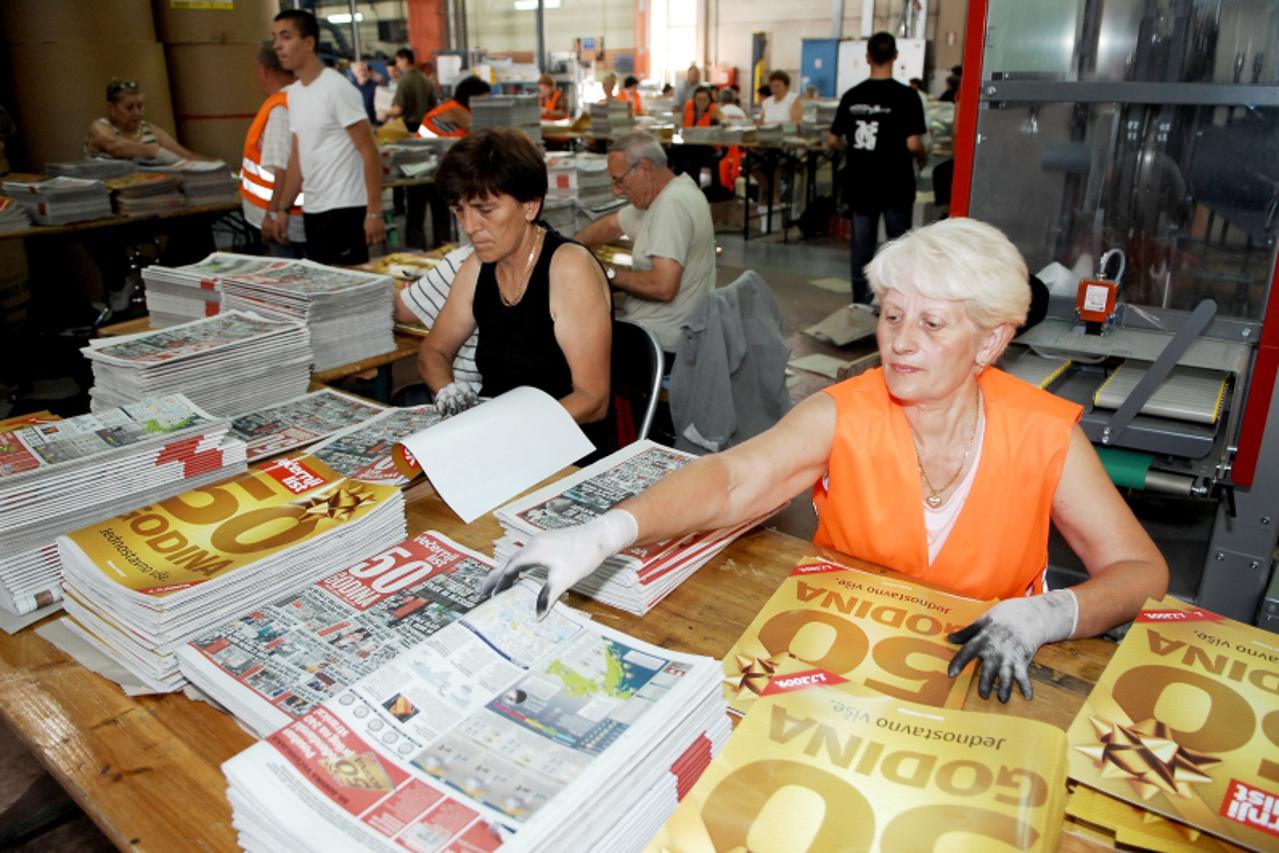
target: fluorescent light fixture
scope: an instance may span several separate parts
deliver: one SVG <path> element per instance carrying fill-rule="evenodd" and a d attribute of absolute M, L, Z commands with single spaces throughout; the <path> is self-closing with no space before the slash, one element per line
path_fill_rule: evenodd
<path fill-rule="evenodd" d="M 520 11 L 535 11 L 538 6 L 537 0 L 515 0 L 514 5 L 515 10 Z M 543 0 L 543 9 L 555 9 L 560 8 L 561 0 Z"/>
<path fill-rule="evenodd" d="M 350 13 L 337 13 L 326 16 L 327 21 L 335 25 L 350 24 L 352 20 Z M 355 22 L 363 22 L 364 18 L 363 13 L 357 12 L 355 15 Z"/>

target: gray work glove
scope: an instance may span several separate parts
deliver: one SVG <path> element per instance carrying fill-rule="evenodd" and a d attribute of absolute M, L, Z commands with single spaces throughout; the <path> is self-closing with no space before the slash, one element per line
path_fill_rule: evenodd
<path fill-rule="evenodd" d="M 639 533 L 636 519 L 627 511 L 614 509 L 581 525 L 550 530 L 537 536 L 486 578 L 479 591 L 481 596 L 490 596 L 508 589 L 524 571 L 537 567 L 545 568 L 548 577 L 537 599 L 537 617 L 542 619 L 552 606 L 569 588 L 594 571 L 609 557 L 631 546 Z"/>
<path fill-rule="evenodd" d="M 1044 594 L 1001 601 L 970 625 L 948 636 L 948 641 L 963 646 L 949 664 L 948 675 L 955 678 L 973 657 L 981 660 L 978 693 L 984 699 L 988 699 L 996 678 L 999 684 L 997 696 L 1005 704 L 1010 698 L 1014 680 L 1027 700 L 1033 693 L 1028 672 L 1029 665 L 1039 647 L 1045 643 L 1069 639 L 1077 627 L 1078 603 L 1074 593 L 1068 589 L 1052 591 Z"/>
<path fill-rule="evenodd" d="M 478 396 L 468 385 L 455 381 L 441 388 L 434 396 L 435 405 L 445 416 L 453 416 L 478 404 Z"/>

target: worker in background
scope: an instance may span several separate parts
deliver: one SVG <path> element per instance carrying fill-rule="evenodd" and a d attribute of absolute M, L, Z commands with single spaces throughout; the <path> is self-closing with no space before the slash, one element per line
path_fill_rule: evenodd
<path fill-rule="evenodd" d="M 601 102 L 604 103 L 617 99 L 621 99 L 616 90 L 617 82 L 617 76 L 610 72 L 605 75 L 601 82 L 604 97 Z"/>
<path fill-rule="evenodd" d="M 962 65 L 957 65 L 952 67 L 951 72 L 948 76 L 945 82 L 946 87 L 943 93 L 939 96 L 938 100 L 944 102 L 956 102 L 958 98 L 958 93 L 962 79 Z"/>
<path fill-rule="evenodd" d="M 241 163 L 241 183 L 242 211 L 246 221 L 260 232 L 268 255 L 299 258 L 304 256 L 305 236 L 302 214 L 302 196 L 298 197 L 285 217 L 287 238 L 286 242 L 277 242 L 274 225 L 264 228 L 264 223 L 274 218 L 273 202 L 277 209 L 291 150 L 292 137 L 290 130 L 287 93 L 283 90 L 294 82 L 294 75 L 282 67 L 269 39 L 259 49 L 256 64 L 256 79 L 259 90 L 267 97 L 259 109 L 246 135 Z"/>
<path fill-rule="evenodd" d="M 763 99 L 758 116 L 758 123 L 762 125 L 789 123 L 801 123 L 803 108 L 797 93 L 790 91 L 790 77 L 787 72 L 778 69 L 770 73 L 768 79 L 769 96 Z"/>
<path fill-rule="evenodd" d="M 619 97 L 631 106 L 632 115 L 636 116 L 645 115 L 643 108 L 640 94 L 638 90 L 639 80 L 634 76 L 627 76 L 624 80 L 622 89 Z"/>
<path fill-rule="evenodd" d="M 209 160 L 214 159 L 191 151 L 182 146 L 163 129 L 153 126 L 143 118 L 144 94 L 136 81 L 115 79 L 108 84 L 106 90 L 106 116 L 92 120 L 83 145 L 83 152 L 86 157 L 121 159 L 153 160 L 172 163 L 182 159 L 195 160 Z"/>
<path fill-rule="evenodd" d="M 414 52 L 408 48 L 401 48 L 396 52 L 395 65 L 397 72 L 397 86 L 394 102 L 388 113 L 393 117 L 401 117 L 409 133 L 416 133 L 425 115 L 436 107 L 435 91 L 429 80 L 416 66 Z"/>
<path fill-rule="evenodd" d="M 352 64 L 351 68 L 356 88 L 360 91 L 366 113 L 371 124 L 376 126 L 380 123 L 377 116 L 374 101 L 377 89 L 381 82 L 381 77 L 366 61 L 358 61 Z"/>
<path fill-rule="evenodd" d="M 701 84 L 701 73 L 695 62 L 688 67 L 684 81 L 679 84 L 674 93 L 674 108 L 677 113 L 681 112 L 685 103 L 692 98 L 694 92 Z"/>
<path fill-rule="evenodd" d="M 382 169 L 380 156 L 358 91 L 337 72 L 325 67 L 317 56 L 318 28 L 314 15 L 300 9 L 280 11 L 272 25 L 274 49 L 282 67 L 298 77 L 288 94 L 292 148 L 281 192 L 270 207 L 276 241 L 284 242 L 288 237 L 288 213 L 300 191 L 305 191 L 306 206 L 303 218 L 308 258 L 321 263 L 351 265 L 368 261 L 368 247 L 385 241 L 385 226 L 382 213 Z"/>
<path fill-rule="evenodd" d="M 667 156 L 658 139 L 643 131 L 633 131 L 618 138 L 611 147 L 606 161 L 614 195 L 624 196 L 631 204 L 588 225 L 574 239 L 593 248 L 614 242 L 624 234 L 633 237 L 633 268 L 605 267 L 611 287 L 628 295 L 621 305 L 620 317 L 643 325 L 655 334 L 667 356 L 667 365 L 673 364 L 683 325 L 692 317 L 702 299 L 715 285 L 714 232 L 709 205 L 698 184 L 687 175 L 676 175 L 667 164 Z"/>
<path fill-rule="evenodd" d="M 425 115 L 417 131 L 419 136 L 424 138 L 437 137 L 454 137 L 459 138 L 467 135 L 471 122 L 470 102 L 472 98 L 485 96 L 491 93 L 490 85 L 474 75 L 462 80 L 455 85 L 453 97 L 437 106 Z"/>
<path fill-rule="evenodd" d="M 738 103 L 736 94 L 730 87 L 723 87 L 717 94 L 717 107 L 720 118 L 726 124 L 736 124 L 749 123 L 750 119 Z"/>
<path fill-rule="evenodd" d="M 557 120 L 567 117 L 567 111 L 561 107 L 562 99 L 562 93 L 556 86 L 553 78 L 548 74 L 542 74 L 538 80 L 538 91 L 539 105 L 542 120 Z"/>
<path fill-rule="evenodd" d="M 870 37 L 867 50 L 870 78 L 847 91 L 842 97 L 826 140 L 831 147 L 845 151 L 846 199 L 852 207 L 851 273 L 853 305 L 869 305 L 872 297 L 864 269 L 875 255 L 881 216 L 888 240 L 896 239 L 910 228 L 916 191 L 915 162 L 922 168 L 927 163 L 927 150 L 922 139 L 927 130 L 922 103 L 912 88 L 892 79 L 892 66 L 897 57 L 896 39 L 885 31 Z"/>

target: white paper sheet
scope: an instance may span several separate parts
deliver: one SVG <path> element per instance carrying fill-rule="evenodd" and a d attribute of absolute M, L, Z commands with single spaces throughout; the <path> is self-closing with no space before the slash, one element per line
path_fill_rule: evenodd
<path fill-rule="evenodd" d="M 406 438 L 399 446 L 410 452 L 443 500 L 467 524 L 592 451 L 594 446 L 563 407 L 549 395 L 531 387 L 520 387 Z"/>
<path fill-rule="evenodd" d="M 25 614 L 13 614 L 0 608 L 0 629 L 11 635 L 39 621 L 50 614 L 62 610 L 62 601 L 60 600 Z"/>

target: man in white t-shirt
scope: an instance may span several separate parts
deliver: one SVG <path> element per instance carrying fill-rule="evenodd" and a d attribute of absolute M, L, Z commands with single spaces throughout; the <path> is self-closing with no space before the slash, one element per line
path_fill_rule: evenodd
<path fill-rule="evenodd" d="M 381 161 L 359 90 L 339 73 L 324 66 L 317 56 L 318 27 L 312 13 L 290 8 L 277 15 L 272 26 L 273 44 L 282 66 L 296 75 L 298 81 L 287 89 L 292 145 L 287 174 L 274 220 L 278 240 L 287 232 L 287 212 L 300 190 L 305 194 L 304 219 L 308 258 L 327 264 L 356 264 L 368 261 L 368 247 L 385 241 L 381 202 Z"/>
<path fill-rule="evenodd" d="M 788 73 L 779 69 L 771 72 L 768 78 L 768 83 L 772 95 L 762 101 L 758 121 L 760 125 L 787 123 L 798 123 L 802 121 L 803 109 L 797 93 L 789 91 L 790 78 Z"/>
<path fill-rule="evenodd" d="M 633 268 L 607 267 L 606 272 L 612 287 L 627 294 L 621 305 L 621 317 L 643 325 L 655 334 L 669 358 L 677 349 L 683 325 L 692 317 L 703 297 L 713 289 L 715 282 L 714 234 L 709 205 L 698 185 L 687 175 L 675 175 L 658 140 L 644 131 L 634 131 L 618 138 L 611 146 L 607 166 L 614 193 L 625 197 L 631 204 L 587 226 L 575 238 L 591 248 L 614 242 L 625 234 L 633 240 Z"/>

